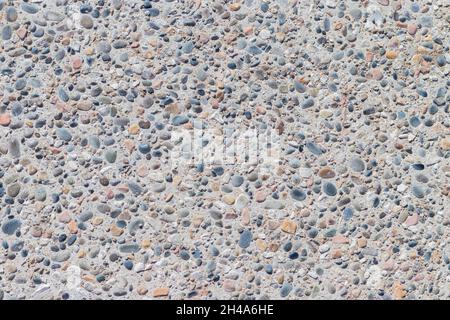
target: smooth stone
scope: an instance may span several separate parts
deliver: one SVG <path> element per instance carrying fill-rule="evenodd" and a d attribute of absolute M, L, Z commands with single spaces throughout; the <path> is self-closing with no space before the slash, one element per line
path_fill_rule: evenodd
<path fill-rule="evenodd" d="M 12 158 L 19 158 L 21 155 L 20 147 L 20 143 L 18 139 L 17 138 L 13 138 L 9 141 L 8 145 L 8 149 L 9 153 Z"/>
<path fill-rule="evenodd" d="M 90 146 L 96 149 L 99 149 L 100 147 L 100 141 L 98 137 L 94 136 L 90 136 L 88 139 L 88 142 Z"/>
<path fill-rule="evenodd" d="M 93 216 L 93 213 L 90 211 L 85 211 L 81 213 L 78 217 L 78 218 L 81 222 L 85 222 L 90 220 Z"/>
<path fill-rule="evenodd" d="M 166 187 L 165 183 L 156 183 L 152 186 L 152 190 L 155 192 L 159 193 L 163 192 L 166 188 Z"/>
<path fill-rule="evenodd" d="M 305 145 L 308 150 L 315 155 L 319 156 L 323 154 L 323 152 L 321 148 L 314 143 L 310 142 L 307 142 Z"/>
<path fill-rule="evenodd" d="M 417 127 L 419 126 L 421 122 L 419 118 L 415 116 L 414 116 L 410 118 L 409 122 L 412 127 Z"/>
<path fill-rule="evenodd" d="M 361 252 L 363 255 L 378 256 L 378 250 L 374 248 L 363 248 Z"/>
<path fill-rule="evenodd" d="M 35 5 L 29 3 L 23 2 L 21 7 L 24 12 L 31 14 L 35 14 L 39 11 L 39 7 Z"/>
<path fill-rule="evenodd" d="M 6 10 L 6 20 L 9 22 L 14 22 L 16 21 L 18 17 L 17 10 L 13 7 L 8 7 Z"/>
<path fill-rule="evenodd" d="M 438 55 L 436 59 L 436 64 L 437 62 L 438 66 L 442 67 L 446 65 L 447 61 L 446 57 L 443 55 Z"/>
<path fill-rule="evenodd" d="M 115 163 L 115 162 L 117 158 L 117 151 L 115 150 L 107 150 L 104 155 L 107 162 L 112 163 L 110 164 Z"/>
<path fill-rule="evenodd" d="M 139 152 L 143 153 L 141 154 L 146 154 L 150 152 L 151 150 L 151 149 L 150 145 L 149 145 L 145 143 L 146 144 L 140 144 L 138 147 Z"/>
<path fill-rule="evenodd" d="M 47 193 L 45 188 L 43 187 L 39 188 L 35 191 L 35 199 L 38 201 L 45 201 L 47 196 Z"/>
<path fill-rule="evenodd" d="M 67 250 L 65 251 L 60 251 L 52 255 L 51 260 L 55 261 L 56 262 L 61 262 L 59 263 L 66 261 L 70 258 L 71 254 L 69 250 L 68 252 Z"/>
<path fill-rule="evenodd" d="M 17 183 L 13 183 L 7 187 L 7 195 L 13 198 L 17 197 L 21 189 L 21 186 Z"/>
<path fill-rule="evenodd" d="M 350 15 L 354 18 L 352 19 L 359 20 L 362 16 L 362 12 L 359 8 L 355 8 L 350 10 Z"/>
<path fill-rule="evenodd" d="M 215 177 L 216 176 L 222 176 L 224 173 L 224 168 L 222 167 L 216 167 L 212 169 L 212 171 Z"/>
<path fill-rule="evenodd" d="M 299 189 L 293 189 L 290 193 L 291 197 L 295 200 L 300 201 L 302 201 L 306 199 L 306 193 L 303 191 Z"/>
<path fill-rule="evenodd" d="M 337 61 L 342 59 L 344 56 L 344 51 L 336 51 L 338 52 L 334 52 L 332 55 L 332 57 L 334 60 L 338 60 Z"/>
<path fill-rule="evenodd" d="M 2 224 L 2 232 L 8 235 L 13 235 L 16 231 L 16 230 L 20 228 L 21 224 L 22 224 L 20 220 L 15 218 L 7 221 Z"/>
<path fill-rule="evenodd" d="M 145 223 L 143 219 L 137 218 L 135 218 L 129 223 L 128 228 L 129 233 L 133 236 L 134 236 L 139 229 L 142 229 Z"/>
<path fill-rule="evenodd" d="M 309 98 L 307 99 L 302 103 L 301 107 L 304 109 L 306 109 L 314 106 L 314 100 L 313 98 Z"/>
<path fill-rule="evenodd" d="M 7 25 L 2 28 L 2 39 L 6 41 L 6 40 L 10 40 L 12 36 L 12 30 L 11 26 Z"/>
<path fill-rule="evenodd" d="M 205 267 L 206 271 L 211 272 L 212 272 L 216 269 L 217 263 L 214 261 L 209 261 L 207 262 Z"/>
<path fill-rule="evenodd" d="M 283 298 L 287 297 L 290 293 L 292 291 L 293 287 L 290 283 L 284 283 L 281 288 L 280 291 L 280 296 Z"/>
<path fill-rule="evenodd" d="M 293 168 L 295 169 L 300 167 L 301 165 L 300 160 L 298 159 L 290 159 L 289 161 L 289 165 Z"/>
<path fill-rule="evenodd" d="M 234 205 L 237 210 L 240 211 L 245 207 L 247 206 L 249 202 L 248 198 L 244 194 L 240 194 L 236 199 L 236 200 Z"/>
<path fill-rule="evenodd" d="M 300 93 L 304 93 L 306 92 L 306 88 L 301 82 L 297 81 L 295 81 L 294 84 L 296 91 Z"/>
<path fill-rule="evenodd" d="M 279 200 L 271 199 L 269 199 L 264 202 L 264 208 L 267 209 L 273 209 L 280 210 L 285 208 L 285 204 L 283 201 Z"/>
<path fill-rule="evenodd" d="M 365 169 L 365 165 L 364 161 L 363 161 L 359 158 L 353 158 L 350 162 L 350 167 L 353 171 L 358 172 L 363 172 Z"/>
<path fill-rule="evenodd" d="M 119 247 L 118 248 L 121 253 L 135 253 L 139 251 L 140 250 L 140 246 L 138 244 L 132 243 L 128 243 L 130 244 L 125 244 L 119 245 Z"/>
<path fill-rule="evenodd" d="M 330 238 L 335 236 L 337 231 L 335 228 L 331 228 L 331 229 L 326 230 L 324 234 L 325 237 Z"/>
<path fill-rule="evenodd" d="M 335 196 L 337 194 L 337 190 L 334 184 L 330 182 L 325 182 L 323 186 L 323 191 L 329 196 Z"/>
<path fill-rule="evenodd" d="M 144 190 L 141 186 L 134 182 L 129 181 L 128 184 L 129 189 L 133 194 L 133 195 L 137 196 L 141 194 Z"/>
<path fill-rule="evenodd" d="M 235 187 L 239 187 L 243 184 L 244 180 L 244 178 L 242 176 L 238 175 L 234 175 L 231 179 L 231 184 Z"/>
<path fill-rule="evenodd" d="M 214 220 L 221 220 L 223 218 L 223 214 L 218 210 L 214 208 L 213 207 L 210 211 L 209 209 L 209 213 Z"/>
<path fill-rule="evenodd" d="M 190 259 L 190 254 L 185 250 L 181 250 L 179 254 L 179 255 L 181 259 L 186 261 Z"/>
<path fill-rule="evenodd" d="M 353 209 L 349 208 L 345 208 L 343 211 L 343 216 L 344 220 L 348 221 L 349 220 L 353 217 Z"/>
<path fill-rule="evenodd" d="M 238 243 L 241 248 L 247 248 L 250 246 L 252 239 L 252 234 L 250 230 L 244 230 L 241 234 L 240 236 L 239 243 Z"/>
<path fill-rule="evenodd" d="M 176 115 L 172 120 L 172 124 L 176 126 L 178 126 L 187 123 L 189 120 L 189 118 L 185 115 Z"/>
<path fill-rule="evenodd" d="M 53 11 L 46 11 L 44 14 L 44 18 L 47 20 L 51 21 L 60 22 L 64 20 L 65 18 L 65 16 L 57 12 Z"/>
<path fill-rule="evenodd" d="M 419 19 L 419 23 L 423 26 L 421 27 L 432 28 L 433 26 L 433 17 L 431 16 L 420 16 Z"/>
<path fill-rule="evenodd" d="M 417 31 L 417 26 L 414 24 L 408 24 L 407 27 L 407 32 L 411 35 L 415 35 Z"/>
<path fill-rule="evenodd" d="M 335 177 L 335 173 L 332 169 L 328 167 L 323 167 L 325 168 L 320 169 L 318 173 L 319 176 L 324 179 L 331 179 Z"/>
<path fill-rule="evenodd" d="M 128 43 L 127 41 L 123 40 L 117 40 L 112 43 L 112 47 L 115 49 L 122 49 L 127 47 Z"/>
<path fill-rule="evenodd" d="M 311 228 L 307 233 L 308 237 L 313 238 L 315 238 L 318 234 L 318 230 L 315 228 Z"/>
<path fill-rule="evenodd" d="M 94 25 L 93 19 L 88 15 L 84 14 L 82 14 L 80 18 L 80 25 L 85 28 L 88 29 L 92 29 Z"/>
<path fill-rule="evenodd" d="M 17 91 L 21 91 L 22 90 L 26 87 L 27 83 L 27 80 L 25 79 L 18 79 L 15 84 L 15 88 Z"/>
<path fill-rule="evenodd" d="M 207 79 L 208 75 L 204 70 L 201 69 L 196 72 L 196 74 L 197 78 L 201 81 L 205 81 Z"/>
<path fill-rule="evenodd" d="M 312 176 L 314 172 L 313 171 L 311 168 L 299 168 L 298 171 L 298 175 L 303 178 L 308 178 Z"/>
<path fill-rule="evenodd" d="M 97 43 L 96 50 L 101 53 L 107 53 L 111 52 L 112 48 L 109 42 L 105 41 L 101 41 Z"/>
<path fill-rule="evenodd" d="M 411 191 L 414 196 L 418 198 L 424 198 L 425 196 L 425 192 L 422 186 L 421 186 L 417 184 L 413 184 L 411 188 Z"/>
<path fill-rule="evenodd" d="M 72 140 L 72 136 L 70 132 L 67 129 L 63 128 L 57 128 L 56 130 L 56 134 L 58 138 L 64 141 L 68 142 Z"/>

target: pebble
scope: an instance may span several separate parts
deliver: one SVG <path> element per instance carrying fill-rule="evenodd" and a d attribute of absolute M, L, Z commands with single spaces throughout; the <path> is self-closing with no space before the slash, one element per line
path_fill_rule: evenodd
<path fill-rule="evenodd" d="M 353 210 L 350 208 L 345 208 L 343 211 L 343 216 L 344 220 L 350 220 L 353 216 Z"/>
<path fill-rule="evenodd" d="M 7 221 L 4 221 L 2 224 L 2 232 L 7 235 L 12 235 L 20 228 L 21 224 L 22 224 L 20 220 L 16 219 L 11 219 Z"/>
<path fill-rule="evenodd" d="M 286 219 L 282 221 L 281 226 L 281 230 L 282 230 L 287 233 L 293 234 L 296 232 L 297 228 L 297 226 L 294 221 Z"/>
<path fill-rule="evenodd" d="M 20 184 L 16 183 L 13 183 L 7 187 L 7 195 L 13 198 L 17 197 L 18 196 L 21 189 L 21 188 Z"/>
<path fill-rule="evenodd" d="M 36 5 L 30 3 L 24 2 L 23 2 L 21 6 L 21 9 L 26 13 L 31 14 L 35 14 L 39 11 L 39 7 Z"/>
<path fill-rule="evenodd" d="M 244 182 L 245 181 L 243 177 L 239 175 L 234 175 L 231 179 L 231 184 L 235 187 L 240 187 Z"/>
<path fill-rule="evenodd" d="M 88 29 L 92 29 L 94 25 L 93 19 L 88 15 L 84 14 L 82 14 L 80 18 L 80 25 L 85 28 Z"/>
<path fill-rule="evenodd" d="M 417 31 L 417 26 L 414 24 L 408 24 L 407 27 L 407 32 L 411 35 L 415 35 Z"/>
<path fill-rule="evenodd" d="M 178 115 L 174 117 L 172 121 L 172 124 L 176 126 L 179 126 L 188 122 L 189 120 L 189 118 L 185 115 Z"/>
<path fill-rule="evenodd" d="M 35 192 L 35 197 L 37 201 L 45 201 L 47 196 L 47 193 L 45 188 L 41 187 L 42 188 L 38 188 Z"/>
<path fill-rule="evenodd" d="M 5 126 L 5 127 L 9 125 L 11 122 L 11 115 L 8 113 L 2 113 L 4 114 L 0 114 L 0 124 L 1 126 Z"/>
<path fill-rule="evenodd" d="M 319 170 L 318 175 L 322 178 L 327 179 L 331 179 L 335 177 L 335 173 L 332 169 L 328 167 L 324 167 Z"/>
<path fill-rule="evenodd" d="M 160 297 L 164 297 L 169 295 L 169 288 L 161 287 L 162 288 L 158 288 L 154 289 L 152 294 L 154 298 Z"/>
<path fill-rule="evenodd" d="M 122 253 L 135 253 L 139 251 L 140 250 L 139 245 L 135 244 L 124 244 L 119 246 L 119 251 Z"/>
<path fill-rule="evenodd" d="M 313 105 L 314 107 L 314 99 L 310 98 L 306 99 L 302 104 L 302 108 L 304 109 L 311 108 Z"/>
<path fill-rule="evenodd" d="M 11 26 L 7 25 L 2 28 L 2 39 L 6 41 L 6 40 L 10 40 L 12 36 L 12 30 Z"/>
<path fill-rule="evenodd" d="M 299 189 L 293 189 L 290 194 L 293 199 L 298 201 L 302 201 L 306 199 L 306 195 L 305 192 Z"/>
<path fill-rule="evenodd" d="M 5 11 L 6 15 L 6 20 L 9 22 L 15 22 L 18 18 L 18 14 L 16 8 L 12 7 L 7 7 Z"/>
<path fill-rule="evenodd" d="M 115 163 L 117 158 L 117 151 L 115 150 L 107 150 L 105 153 L 105 158 L 107 162 L 111 163 Z"/>
<path fill-rule="evenodd" d="M 8 149 L 9 155 L 13 158 L 19 158 L 21 154 L 21 145 L 18 139 L 12 138 L 14 139 L 9 140 L 8 145 Z"/>
<path fill-rule="evenodd" d="M 414 196 L 418 198 L 424 198 L 425 196 L 424 188 L 421 186 L 417 184 L 415 184 L 411 186 L 411 191 Z"/>
<path fill-rule="evenodd" d="M 305 145 L 308 150 L 315 155 L 319 156 L 322 155 L 323 151 L 319 146 L 314 143 L 310 142 L 309 142 L 305 144 Z"/>
<path fill-rule="evenodd" d="M 56 130 L 56 134 L 58 138 L 64 141 L 68 142 L 72 140 L 72 136 L 70 132 L 67 129 L 63 128 L 57 128 Z"/>
<path fill-rule="evenodd" d="M 241 233 L 239 241 L 239 246 L 244 249 L 249 247 L 251 243 L 252 239 L 252 234 L 250 230 L 245 230 Z"/>
<path fill-rule="evenodd" d="M 330 182 L 325 182 L 323 186 L 323 191 L 329 196 L 335 196 L 337 194 L 337 190 L 334 184 Z"/>
<path fill-rule="evenodd" d="M 350 162 L 350 167 L 353 171 L 358 172 L 363 172 L 365 169 L 365 165 L 364 161 L 363 161 L 359 158 L 353 158 Z"/>
<path fill-rule="evenodd" d="M 353 18 L 353 19 L 357 20 L 361 19 L 362 15 L 362 11 L 358 8 L 355 8 L 351 9 L 349 13 L 350 13 L 350 14 Z"/>
<path fill-rule="evenodd" d="M 283 298 L 287 297 L 290 293 L 292 291 L 293 287 L 291 284 L 287 283 L 286 283 L 284 284 L 283 284 L 280 290 L 280 296 Z"/>

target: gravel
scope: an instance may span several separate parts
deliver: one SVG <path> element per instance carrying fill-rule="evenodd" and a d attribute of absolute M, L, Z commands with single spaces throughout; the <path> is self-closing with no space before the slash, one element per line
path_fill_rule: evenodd
<path fill-rule="evenodd" d="M 299 1 L 295 0 L 253 1 L 151 1 L 147 0 L 79 1 L 0 1 L 0 299 L 449 299 L 450 149 L 449 2 L 440 0 Z"/>

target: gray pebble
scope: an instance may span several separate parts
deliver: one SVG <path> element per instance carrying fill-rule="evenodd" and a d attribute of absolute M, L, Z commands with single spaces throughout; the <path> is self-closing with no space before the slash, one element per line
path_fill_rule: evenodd
<path fill-rule="evenodd" d="M 57 128 L 56 130 L 56 134 L 58 138 L 64 141 L 68 142 L 72 140 L 72 136 L 68 130 L 64 128 Z"/>
<path fill-rule="evenodd" d="M 280 296 L 283 298 L 287 297 L 289 295 L 293 288 L 291 284 L 289 283 L 284 283 L 281 288 L 280 291 Z"/>
<path fill-rule="evenodd" d="M 247 248 L 250 246 L 252 239 L 252 234 L 250 230 L 245 230 L 241 233 L 239 241 L 239 246 L 242 248 Z"/>
<path fill-rule="evenodd" d="M 352 158 L 350 162 L 350 168 L 354 171 L 359 172 L 363 172 L 365 169 L 365 163 L 359 158 Z"/>
<path fill-rule="evenodd" d="M 119 247 L 118 248 L 121 253 L 135 253 L 139 251 L 140 249 L 139 245 L 137 244 L 131 243 L 129 244 L 125 244 L 119 245 Z"/>
<path fill-rule="evenodd" d="M 6 20 L 9 22 L 15 22 L 17 20 L 18 16 L 17 10 L 13 7 L 8 7 L 6 10 Z"/>
<path fill-rule="evenodd" d="M 93 19 L 88 15 L 84 14 L 82 16 L 81 14 L 80 22 L 81 26 L 87 29 L 92 29 L 94 25 Z"/>
<path fill-rule="evenodd" d="M 423 187 L 417 184 L 413 184 L 411 187 L 411 191 L 414 196 L 418 198 L 424 198 L 425 196 L 425 192 Z"/>
<path fill-rule="evenodd" d="M 240 187 L 244 182 L 244 178 L 242 176 L 238 175 L 234 175 L 231 179 L 231 184 L 235 187 Z"/>
<path fill-rule="evenodd" d="M 330 182 L 325 182 L 323 185 L 323 191 L 329 196 L 335 196 L 337 194 L 337 190 L 334 184 Z"/>
<path fill-rule="evenodd" d="M 4 221 L 2 225 L 2 232 L 8 235 L 12 235 L 17 231 L 15 230 L 19 229 L 22 223 L 21 222 L 19 219 L 9 219 L 11 220 Z"/>
<path fill-rule="evenodd" d="M 306 199 L 306 193 L 303 191 L 299 189 L 293 189 L 290 193 L 291 197 L 295 200 L 300 201 L 302 201 Z"/>
<path fill-rule="evenodd" d="M 22 10 L 27 13 L 31 14 L 35 14 L 39 11 L 39 7 L 33 4 L 29 3 L 23 2 L 21 6 Z"/>

